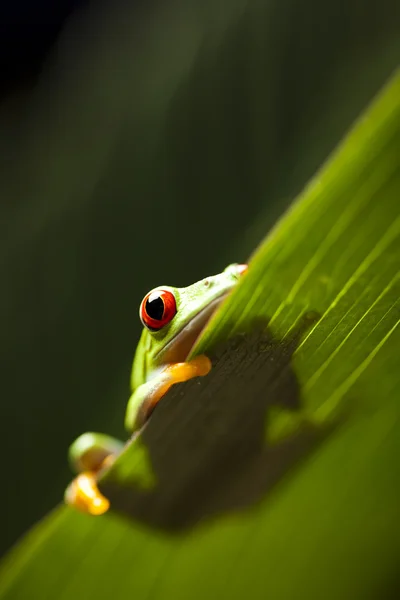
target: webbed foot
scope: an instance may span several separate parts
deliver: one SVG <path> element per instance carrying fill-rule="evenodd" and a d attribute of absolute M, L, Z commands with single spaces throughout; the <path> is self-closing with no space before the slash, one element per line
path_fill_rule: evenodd
<path fill-rule="evenodd" d="M 158 403 L 168 391 L 172 385 L 179 383 L 185 382 L 195 377 L 208 375 L 212 367 L 210 359 L 204 355 L 200 355 L 190 361 L 179 363 L 169 364 L 155 377 L 135 390 L 128 403 L 125 421 L 126 428 L 130 431 L 134 431 L 142 427 Z"/>
<path fill-rule="evenodd" d="M 77 438 L 70 447 L 69 452 L 69 458 L 74 470 L 79 472 L 78 476 L 70 483 L 65 492 L 64 498 L 66 503 L 80 511 L 94 515 L 100 515 L 105 513 L 109 509 L 110 504 L 107 498 L 100 493 L 97 484 L 97 477 L 99 472 L 103 469 L 110 466 L 122 449 L 123 443 L 116 439 L 102 434 L 94 433 L 85 433 Z"/>

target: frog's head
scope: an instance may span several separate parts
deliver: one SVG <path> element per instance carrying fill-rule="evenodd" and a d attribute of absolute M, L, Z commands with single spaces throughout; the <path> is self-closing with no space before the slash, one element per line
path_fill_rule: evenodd
<path fill-rule="evenodd" d="M 198 338 L 216 309 L 236 284 L 240 278 L 247 270 L 247 265 L 239 264 L 231 264 L 221 273 L 201 280 L 186 288 L 176 288 L 168 286 L 161 286 L 154 289 L 145 296 L 140 306 L 140 317 L 145 327 L 143 335 L 144 349 L 147 355 L 146 360 L 149 366 L 157 367 L 167 363 L 184 362 Z"/>

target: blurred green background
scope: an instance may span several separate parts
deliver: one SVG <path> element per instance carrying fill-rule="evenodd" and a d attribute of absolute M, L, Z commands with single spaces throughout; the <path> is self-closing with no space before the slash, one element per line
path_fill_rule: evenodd
<path fill-rule="evenodd" d="M 229 261 L 244 261 L 400 62 L 400 5 L 396 0 L 327 2 L 284 0 L 170 0 L 166 2 L 64 2 L 56 16 L 45 1 L 27 9 L 1 9 L 1 54 L 3 78 L 0 112 L 1 282 L 1 378 L 0 431 L 3 441 L 0 547 L 2 553 L 29 527 L 60 501 L 70 473 L 66 458 L 67 447 L 77 434 L 89 429 L 124 437 L 123 424 L 132 356 L 140 333 L 138 306 L 146 290 L 158 284 L 185 285 L 223 268 Z"/>

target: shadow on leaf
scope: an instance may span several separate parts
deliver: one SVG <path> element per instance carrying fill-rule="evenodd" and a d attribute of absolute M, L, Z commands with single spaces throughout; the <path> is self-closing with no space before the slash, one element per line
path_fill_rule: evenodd
<path fill-rule="evenodd" d="M 288 470 L 296 465 L 321 443 L 332 430 L 332 426 L 315 426 L 306 417 L 302 405 L 299 385 L 291 363 L 292 357 L 303 335 L 317 320 L 316 314 L 307 313 L 294 333 L 281 341 L 276 339 L 264 321 L 253 322 L 251 332 L 238 335 L 212 352 L 213 369 L 207 377 L 195 379 L 172 388 L 160 403 L 139 435 L 129 443 L 117 462 L 128 467 L 125 471 L 116 465 L 103 475 L 99 483 L 101 491 L 110 499 L 113 509 L 154 527 L 169 531 L 179 531 L 224 513 L 248 507 L 261 500 Z M 272 442 L 269 435 L 273 421 L 283 415 L 290 426 L 288 431 Z"/>

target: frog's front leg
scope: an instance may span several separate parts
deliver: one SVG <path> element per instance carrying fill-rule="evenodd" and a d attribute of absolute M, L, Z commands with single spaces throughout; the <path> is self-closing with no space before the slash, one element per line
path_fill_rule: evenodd
<path fill-rule="evenodd" d="M 109 507 L 109 501 L 99 491 L 97 485 L 97 475 L 100 470 L 111 463 L 121 451 L 123 447 L 123 443 L 116 439 L 106 435 L 97 433 L 85 433 L 78 437 L 69 448 L 69 459 L 74 470 L 80 474 L 70 483 L 65 493 L 65 499 L 66 503 L 73 506 L 79 510 L 94 515 L 100 515 L 107 511 Z"/>
<path fill-rule="evenodd" d="M 85 433 L 76 439 L 69 449 L 69 457 L 73 467 L 79 474 L 68 487 L 65 493 L 65 501 L 79 510 L 94 515 L 100 515 L 106 512 L 110 505 L 109 500 L 102 495 L 97 486 L 97 475 L 100 470 L 111 463 L 121 451 L 123 447 L 123 443 L 116 439 L 102 434 L 94 433 Z M 146 383 L 138 387 L 132 395 L 128 403 L 125 422 L 127 429 L 133 431 L 139 429 L 144 423 L 155 407 L 171 386 L 177 383 L 187 381 L 194 377 L 207 375 L 211 369 L 211 361 L 204 355 L 200 355 L 191 361 L 166 365 L 159 373 Z"/>
<path fill-rule="evenodd" d="M 166 365 L 158 374 L 154 376 L 147 382 L 138 387 L 133 393 L 128 403 L 125 419 L 125 426 L 130 431 L 134 431 L 142 427 L 145 422 L 160 400 L 174 384 L 187 381 L 195 377 L 207 375 L 210 371 L 212 366 L 209 358 L 203 354 L 190 361 Z"/>

